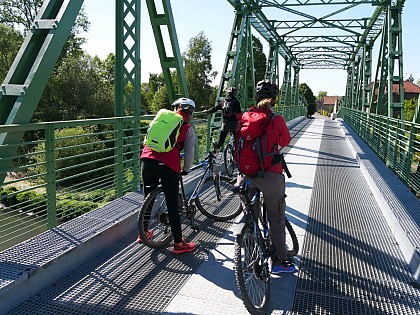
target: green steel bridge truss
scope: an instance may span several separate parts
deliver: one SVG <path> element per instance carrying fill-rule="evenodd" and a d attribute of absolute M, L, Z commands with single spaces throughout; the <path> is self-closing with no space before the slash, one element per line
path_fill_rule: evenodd
<path fill-rule="evenodd" d="M 238 87 L 238 96 L 244 109 L 253 103 L 252 87 L 256 84 L 253 74 L 254 62 L 252 50 L 252 34 L 256 32 L 265 40 L 269 48 L 265 78 L 275 81 L 282 87 L 277 108 L 302 106 L 302 99 L 298 91 L 300 71 L 304 69 L 341 69 L 347 72 L 346 94 L 340 106 L 404 120 L 404 93 L 403 82 L 402 15 L 405 0 L 227 0 L 232 6 L 232 28 L 218 90 L 218 100 L 222 98 L 226 88 L 232 85 Z M 39 101 L 43 91 L 73 24 L 83 4 L 83 0 L 45 0 L 42 7 L 27 34 L 24 42 L 0 89 L 0 125 L 28 124 Z M 140 116 L 140 67 L 140 24 L 141 0 L 116 0 L 116 48 L 115 117 Z M 189 96 L 170 0 L 145 0 L 151 23 L 170 102 L 181 96 Z M 1 182 L 23 134 L 2 132 L 0 136 L 0 176 Z M 380 44 L 374 77 L 372 50 L 377 40 Z M 396 84 L 399 88 L 399 96 L 396 100 L 390 92 Z M 120 151 L 129 150 L 129 143 L 120 143 Z M 215 115 L 208 126 L 215 126 Z M 173 82 L 173 73 L 177 78 L 178 85 Z M 130 84 L 134 89 L 124 88 Z M 138 139 L 138 135 L 130 139 Z M 134 159 L 132 163 L 140 162 Z"/>

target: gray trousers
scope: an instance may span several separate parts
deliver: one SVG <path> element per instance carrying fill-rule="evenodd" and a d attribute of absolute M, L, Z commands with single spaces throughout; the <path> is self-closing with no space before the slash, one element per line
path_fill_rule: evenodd
<path fill-rule="evenodd" d="M 254 178 L 239 176 L 237 178 L 237 185 L 243 183 L 246 179 L 250 181 L 249 196 L 252 197 L 258 189 L 263 192 L 265 204 L 268 216 L 270 232 L 270 241 L 274 244 L 278 259 L 282 260 L 286 259 L 286 253 L 285 244 L 286 240 L 285 235 L 285 213 L 286 209 L 285 194 L 285 178 L 283 174 L 271 172 L 264 172 L 264 177 L 258 177 Z M 243 210 L 245 208 L 246 202 L 245 198 L 241 196 Z M 259 205 L 255 204 L 254 211 L 259 211 Z"/>

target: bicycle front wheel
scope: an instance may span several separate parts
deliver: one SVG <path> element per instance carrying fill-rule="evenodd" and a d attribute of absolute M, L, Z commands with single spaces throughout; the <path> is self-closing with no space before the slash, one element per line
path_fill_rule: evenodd
<path fill-rule="evenodd" d="M 252 314 L 266 314 L 269 306 L 270 292 L 270 277 L 268 264 L 260 260 L 257 241 L 254 234 L 249 231 L 245 230 L 241 236 L 237 237 L 235 244 L 234 260 L 236 281 L 241 294 L 241 298 L 247 310 Z"/>
<path fill-rule="evenodd" d="M 205 179 L 204 183 L 195 200 L 197 206 L 202 213 L 213 220 L 221 221 L 225 221 L 233 219 L 241 213 L 240 200 L 239 195 L 232 193 L 233 185 L 232 180 L 228 177 L 220 175 L 215 181 L 212 176 Z"/>
<path fill-rule="evenodd" d="M 235 168 L 235 164 L 233 156 L 233 148 L 232 144 L 228 143 L 224 151 L 224 165 L 226 173 L 229 177 L 232 177 L 234 174 Z"/>
<path fill-rule="evenodd" d="M 158 187 L 151 192 L 145 199 L 140 210 L 138 220 L 138 225 L 139 235 L 143 243 L 152 248 L 160 248 L 168 246 L 172 239 L 171 229 L 169 223 L 169 219 L 165 196 L 162 187 Z"/>

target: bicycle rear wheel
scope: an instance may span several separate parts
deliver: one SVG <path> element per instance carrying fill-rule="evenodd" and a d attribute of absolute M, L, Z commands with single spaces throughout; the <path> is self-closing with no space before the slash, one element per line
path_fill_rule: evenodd
<path fill-rule="evenodd" d="M 232 180 L 228 177 L 220 175 L 216 177 L 219 179 L 213 180 L 212 175 L 205 179 L 204 183 L 195 200 L 197 206 L 203 214 L 212 219 L 219 221 L 226 221 L 234 218 L 241 213 L 240 200 L 239 196 L 232 192 L 233 185 Z"/>
<path fill-rule="evenodd" d="M 285 221 L 285 233 L 286 245 L 285 243 L 286 255 L 289 257 L 296 256 L 299 250 L 299 243 L 295 232 L 290 222 L 286 216 Z M 265 213 L 265 206 L 263 196 L 261 193 L 260 198 L 260 207 L 262 204 L 261 212 L 259 213 Z M 264 218 L 260 218 L 261 221 Z"/>
<path fill-rule="evenodd" d="M 233 156 L 233 147 L 231 143 L 228 143 L 224 151 L 224 165 L 226 173 L 229 177 L 232 177 L 234 175 L 235 167 L 236 167 L 235 162 Z"/>
<path fill-rule="evenodd" d="M 266 314 L 269 306 L 270 292 L 270 276 L 268 264 L 266 262 L 262 263 L 260 259 L 257 241 L 254 234 L 247 230 L 245 230 L 236 240 L 235 245 L 234 260 L 236 281 L 241 294 L 241 298 L 247 310 L 252 314 Z"/>
<path fill-rule="evenodd" d="M 158 187 L 151 192 L 145 199 L 142 205 L 139 213 L 138 222 L 139 235 L 143 243 L 152 248 L 160 248 L 168 246 L 172 239 L 171 229 L 169 223 L 169 219 L 165 196 L 162 187 Z"/>
<path fill-rule="evenodd" d="M 299 242 L 298 242 L 296 234 L 291 224 L 287 218 L 286 219 L 285 225 L 286 227 L 286 252 L 288 257 L 296 256 L 299 250 Z"/>

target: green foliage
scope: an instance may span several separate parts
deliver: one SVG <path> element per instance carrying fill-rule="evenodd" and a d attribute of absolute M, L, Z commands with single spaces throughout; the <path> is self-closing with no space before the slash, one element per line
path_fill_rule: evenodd
<path fill-rule="evenodd" d="M 211 56 L 212 47 L 209 41 L 201 31 L 197 36 L 190 39 L 187 49 L 183 54 L 184 68 L 190 98 L 194 100 L 196 104 L 196 111 L 206 109 L 215 103 L 217 95 L 217 87 L 210 86 L 218 72 L 212 71 Z M 168 97 L 168 93 L 163 74 L 150 73 L 148 82 L 141 85 L 141 100 L 142 114 L 149 113 L 154 113 L 163 108 L 170 109 L 170 101 Z M 179 83 L 175 70 L 171 74 L 171 80 L 175 90 L 180 93 Z"/>
<path fill-rule="evenodd" d="M 254 68 L 254 78 L 255 82 L 257 82 L 262 79 L 264 78 L 266 69 L 267 61 L 266 55 L 265 55 L 263 50 L 263 46 L 259 38 L 252 35 L 253 42 L 253 46 Z"/>
<path fill-rule="evenodd" d="M 404 100 L 404 119 L 407 121 L 412 121 L 415 113 L 415 110 L 417 105 L 417 101 L 416 99 L 413 99 L 409 100 Z"/>
<path fill-rule="evenodd" d="M 316 99 L 312 91 L 306 83 L 303 83 L 299 84 L 299 93 L 304 96 L 307 102 L 307 115 L 310 116 L 314 114 L 316 110 Z"/>
<path fill-rule="evenodd" d="M 17 194 L 16 199 L 16 207 L 11 207 L 21 212 L 30 213 L 40 216 L 41 215 L 46 216 L 47 212 L 46 203 L 47 205 L 47 199 L 45 194 L 39 194 L 34 191 L 25 191 Z"/>
<path fill-rule="evenodd" d="M 162 86 L 154 95 L 153 100 L 151 106 L 148 108 L 154 113 L 158 113 L 156 112 L 163 108 L 170 109 L 170 104 L 168 96 L 168 94 L 166 86 Z"/>
<path fill-rule="evenodd" d="M 165 85 L 163 73 L 158 74 L 150 73 L 149 75 L 149 79 L 148 83 L 142 83 L 141 88 L 141 106 L 144 113 L 151 112 L 156 113 L 159 109 L 163 108 L 167 108 L 169 101 L 165 102 L 162 97 L 158 97 L 161 98 L 155 100 L 160 103 L 156 104 L 154 103 L 155 99 L 155 95 L 162 87 L 165 90 L 160 92 L 168 94 Z"/>
<path fill-rule="evenodd" d="M 28 201 L 36 198 L 37 196 L 37 194 L 33 191 L 25 191 L 17 194 L 16 199 L 18 203 L 20 203 Z"/>
<path fill-rule="evenodd" d="M 11 27 L 15 27 L 20 28 L 29 29 L 31 24 L 35 18 L 38 12 L 42 5 L 43 0 L 4 0 L 0 2 L 0 22 L 5 24 Z"/>
<path fill-rule="evenodd" d="M 114 116 L 114 86 L 104 79 L 104 74 L 110 69 L 105 69 L 103 63 L 97 58 L 93 58 L 87 55 L 77 56 L 68 55 L 59 66 L 55 68 L 33 117 L 33 121 L 55 121 L 110 117 Z"/>
<path fill-rule="evenodd" d="M 79 216 L 83 214 L 93 210 L 97 208 L 97 204 L 93 202 L 89 201 L 75 200 L 63 199 L 65 200 L 57 200 L 57 220 L 62 222 L 66 222 Z"/>
<path fill-rule="evenodd" d="M 316 100 L 322 100 L 325 95 L 326 97 L 328 93 L 326 92 L 328 91 L 319 91 L 318 93 L 318 97 L 317 95 Z"/>
<path fill-rule="evenodd" d="M 97 66 L 98 72 L 97 74 L 102 82 L 108 86 L 113 86 L 115 81 L 115 54 L 111 53 L 102 61 L 99 57 L 95 56 L 93 59 L 94 62 Z"/>
<path fill-rule="evenodd" d="M 57 198 L 58 199 L 62 201 L 66 200 L 89 201 L 97 203 L 103 203 L 101 202 L 112 200 L 113 194 L 113 190 L 97 189 L 94 190 L 78 192 L 73 191 L 65 193 L 60 193 Z"/>
<path fill-rule="evenodd" d="M 12 64 L 15 57 L 23 41 L 23 36 L 17 31 L 10 27 L 0 24 L 0 82 L 4 82 L 3 81 L 9 69 Z"/>
<path fill-rule="evenodd" d="M 59 180 L 75 175 L 79 176 L 61 183 L 63 185 L 69 185 L 76 182 L 81 182 L 89 179 L 92 175 L 85 173 L 102 166 L 97 160 L 104 158 L 113 152 L 106 152 L 106 146 L 97 136 L 93 135 L 96 129 L 92 126 L 88 127 L 77 126 L 79 127 L 66 128 L 55 130 L 54 135 L 56 140 L 55 144 L 56 148 L 55 155 L 57 172 L 55 177 Z M 46 143 L 42 142 L 34 148 L 34 152 L 44 152 Z M 39 165 L 32 171 L 37 174 L 41 174 L 45 172 L 45 165 Z M 45 158 L 43 154 L 33 156 L 36 163 L 43 163 Z M 98 177 L 105 173 L 106 170 L 96 171 L 93 176 Z M 90 161 L 94 161 L 86 165 L 83 164 Z"/>
<path fill-rule="evenodd" d="M 4 204 L 4 205 L 9 207 L 17 203 L 17 201 L 16 194 L 18 190 L 14 187 L 13 186 L 11 187 L 5 187 L 7 188 L 0 187 L 0 203 Z"/>
<path fill-rule="evenodd" d="M 97 208 L 101 203 L 111 201 L 114 196 L 113 190 L 96 189 L 88 192 L 79 192 L 59 193 L 57 197 L 57 202 L 56 211 L 57 219 L 61 222 L 65 222 Z M 39 216 L 47 216 L 47 199 L 45 194 L 39 194 L 34 191 L 17 192 L 16 187 L 11 186 L 4 188 L 0 187 L 0 203 L 14 210 L 25 213 L 30 213 Z"/>
<path fill-rule="evenodd" d="M 211 82 L 213 81 L 217 74 L 217 72 L 212 71 L 211 56 L 212 47 L 209 41 L 202 31 L 195 37 L 190 39 L 186 52 L 183 53 L 183 58 L 185 65 L 185 72 L 190 98 L 194 100 L 196 104 L 196 110 L 200 110 L 208 108 L 210 99 L 212 92 Z"/>
<path fill-rule="evenodd" d="M 46 207 L 47 199 L 45 194 L 39 194 L 34 191 L 28 191 L 18 192 L 16 187 L 11 186 L 6 188 L 0 188 L 0 202 L 11 209 L 15 211 L 30 213 L 37 215 L 46 215 Z"/>
<path fill-rule="evenodd" d="M 44 1 L 42 0 L 2 0 L 0 3 L 0 22 L 10 27 L 22 30 L 25 34 L 29 30 L 39 11 Z M 85 39 L 79 36 L 81 33 L 86 32 L 89 28 L 90 24 L 85 13 L 83 7 L 79 12 L 68 39 L 63 48 L 60 59 L 64 56 L 68 54 L 76 55 L 82 53 L 81 45 L 85 43 Z"/>

